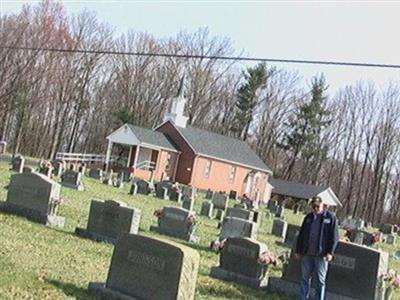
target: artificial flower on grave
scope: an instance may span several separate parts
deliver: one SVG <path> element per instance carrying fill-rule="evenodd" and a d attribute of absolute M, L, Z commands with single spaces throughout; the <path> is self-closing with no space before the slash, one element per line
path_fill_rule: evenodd
<path fill-rule="evenodd" d="M 380 232 L 376 232 L 372 234 L 372 241 L 373 245 L 375 243 L 382 242 L 382 234 Z"/>
<path fill-rule="evenodd" d="M 273 254 L 272 252 L 268 251 L 263 251 L 265 252 L 261 253 L 258 259 L 258 263 L 264 265 L 268 265 L 272 264 L 272 265 L 276 266 L 278 262 L 278 257 Z"/>
<path fill-rule="evenodd" d="M 210 250 L 215 251 L 213 252 L 219 253 L 223 248 L 226 241 L 226 239 L 222 239 L 224 240 L 220 240 L 212 241 L 210 246 Z"/>
<path fill-rule="evenodd" d="M 188 216 L 187 219 L 188 224 L 193 226 L 194 225 L 198 222 L 197 221 L 195 215 L 192 214 Z"/>
<path fill-rule="evenodd" d="M 153 215 L 159 219 L 160 218 L 163 216 L 163 209 L 158 209 L 154 211 Z"/>

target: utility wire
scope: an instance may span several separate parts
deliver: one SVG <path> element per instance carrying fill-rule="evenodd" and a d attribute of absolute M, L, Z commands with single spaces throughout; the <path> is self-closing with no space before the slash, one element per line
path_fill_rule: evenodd
<path fill-rule="evenodd" d="M 0 46 L 0 49 L 19 50 L 41 51 L 50 52 L 76 53 L 87 54 L 125 55 L 132 56 L 159 57 L 170 57 L 175 58 L 198 59 L 220 60 L 241 61 L 273 62 L 280 63 L 308 64 L 317 65 L 355 66 L 360 67 L 385 68 L 400 69 L 400 65 L 398 64 L 363 63 L 359 62 L 326 61 L 318 60 L 306 60 L 286 59 L 264 58 L 236 56 L 221 56 L 201 55 L 183 54 L 163 53 L 141 52 L 129 52 L 106 50 L 97 50 L 75 49 L 64 49 L 54 48 L 32 47 L 10 46 Z"/>

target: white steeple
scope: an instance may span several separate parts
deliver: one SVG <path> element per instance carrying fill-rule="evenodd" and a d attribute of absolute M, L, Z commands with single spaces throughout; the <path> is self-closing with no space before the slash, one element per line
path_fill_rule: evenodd
<path fill-rule="evenodd" d="M 185 76 L 182 76 L 179 87 L 178 92 L 176 97 L 172 99 L 172 102 L 171 107 L 169 112 L 165 113 L 163 122 L 169 120 L 179 127 L 186 127 L 188 119 L 188 117 L 184 116 L 184 107 L 185 109 L 186 100 L 184 96 L 184 84 Z"/>

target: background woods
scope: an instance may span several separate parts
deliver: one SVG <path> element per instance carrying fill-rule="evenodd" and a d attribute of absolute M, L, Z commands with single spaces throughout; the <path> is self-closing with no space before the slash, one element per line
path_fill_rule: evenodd
<path fill-rule="evenodd" d="M 81 54 L 61 52 L 23 51 L 0 49 L 0 138 L 10 142 L 10 150 L 27 155 L 50 158 L 58 151 L 105 153 L 105 137 L 122 123 L 128 121 L 138 126 L 152 127 L 161 122 L 164 111 L 169 108 L 169 99 L 175 96 L 181 75 L 186 74 L 185 94 L 188 100 L 187 111 L 190 123 L 195 126 L 246 140 L 270 166 L 277 176 L 300 182 L 331 186 L 345 206 L 338 213 L 344 215 L 351 214 L 375 223 L 385 221 L 400 222 L 400 136 L 400 88 L 392 84 L 381 90 L 368 83 L 360 82 L 332 94 L 322 76 L 314 77 L 307 88 L 303 86 L 299 74 L 266 65 L 244 66 L 236 62 L 218 60 L 165 58 L 98 54 Z M 97 49 L 136 52 L 149 52 L 219 56 L 240 55 L 229 39 L 211 35 L 207 29 L 200 29 L 193 33 L 182 32 L 174 37 L 163 39 L 133 30 L 118 37 L 107 24 L 100 23 L 95 14 L 88 12 L 72 16 L 66 13 L 60 3 L 45 0 L 38 6 L 25 6 L 18 15 L 3 15 L 0 19 L 0 45 L 73 49 Z"/>

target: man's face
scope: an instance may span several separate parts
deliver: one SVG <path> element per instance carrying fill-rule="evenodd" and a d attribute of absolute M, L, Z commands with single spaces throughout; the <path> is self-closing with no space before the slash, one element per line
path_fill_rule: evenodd
<path fill-rule="evenodd" d="M 313 210 L 315 213 L 319 213 L 323 212 L 323 203 L 313 203 L 312 206 Z"/>

